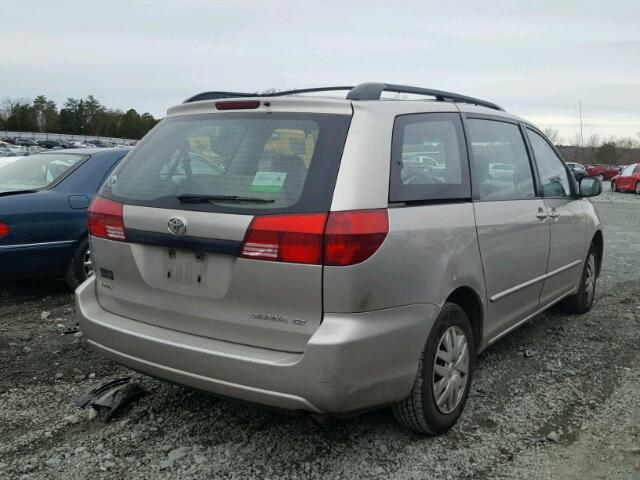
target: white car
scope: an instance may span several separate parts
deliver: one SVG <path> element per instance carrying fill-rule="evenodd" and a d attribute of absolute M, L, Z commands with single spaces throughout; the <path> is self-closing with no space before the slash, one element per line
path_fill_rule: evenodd
<path fill-rule="evenodd" d="M 12 144 L 4 142 L 0 142 L 0 157 L 4 157 L 19 156 L 24 155 L 26 151 L 27 151 L 25 147 L 19 146 Z"/>

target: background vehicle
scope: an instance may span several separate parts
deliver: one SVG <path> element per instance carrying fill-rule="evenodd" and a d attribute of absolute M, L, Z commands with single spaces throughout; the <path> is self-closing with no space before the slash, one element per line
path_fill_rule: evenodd
<path fill-rule="evenodd" d="M 18 156 L 21 154 L 20 153 L 19 149 L 18 149 L 13 146 L 11 146 L 15 148 L 0 146 L 0 157 L 9 157 Z"/>
<path fill-rule="evenodd" d="M 69 150 L 35 154 L 21 158 L 0 168 L 0 271 L 0 279 L 5 280 L 33 277 L 64 276 L 68 284 L 73 288 L 86 279 L 92 270 L 86 225 L 87 209 L 98 188 L 106 176 L 120 159 L 126 154 L 127 150 L 114 149 L 101 151 Z"/>
<path fill-rule="evenodd" d="M 428 174 L 433 178 L 435 182 L 441 182 L 445 180 L 444 175 L 444 165 L 440 163 L 430 156 L 425 155 L 420 152 L 403 152 L 403 173 L 407 178 L 412 176 Z M 429 152 L 433 154 L 438 152 Z"/>
<path fill-rule="evenodd" d="M 516 169 L 513 165 L 498 163 L 491 163 L 489 166 L 489 174 L 491 178 L 496 179 L 513 179 L 516 173 Z"/>
<path fill-rule="evenodd" d="M 36 143 L 40 146 L 47 149 L 59 149 L 63 148 L 63 146 L 62 142 L 55 140 L 41 140 Z"/>
<path fill-rule="evenodd" d="M 39 144 L 35 141 L 27 138 L 18 138 L 15 140 L 15 144 L 20 146 L 31 147 L 37 147 L 38 145 Z"/>
<path fill-rule="evenodd" d="M 9 143 L 3 142 L 0 146 L 0 157 L 22 156 L 27 153 L 27 147 L 24 147 Z"/>
<path fill-rule="evenodd" d="M 619 192 L 632 191 L 640 195 L 640 164 L 632 164 L 625 167 L 622 173 L 612 178 L 611 183 L 611 189 L 614 191 L 621 191 Z"/>
<path fill-rule="evenodd" d="M 85 143 L 88 145 L 92 145 L 99 148 L 106 148 L 110 146 L 105 143 L 105 142 L 95 139 L 97 140 L 90 140 Z"/>
<path fill-rule="evenodd" d="M 90 346 L 118 362 L 151 375 L 221 395 L 289 409 L 336 415 L 392 404 L 397 418 L 408 427 L 431 435 L 452 428 L 462 412 L 471 384 L 476 353 L 561 300 L 568 312 L 583 313 L 592 308 L 603 243 L 599 219 L 588 197 L 600 193 L 600 181 L 584 177 L 578 186 L 553 146 L 536 127 L 485 101 L 451 93 L 410 87 L 370 83 L 351 88 L 346 99 L 310 98 L 297 91 L 261 96 L 212 92 L 198 95 L 171 109 L 163 121 L 145 137 L 107 181 L 92 204 L 89 216 L 92 251 L 99 274 L 76 289 L 78 319 Z M 428 96 L 427 101 L 380 100 L 384 91 Z M 442 166 L 437 177 L 419 156 L 428 157 Z M 494 171 L 511 173 L 492 178 L 491 165 L 508 165 Z M 290 139 L 308 138 L 291 149 Z"/>
<path fill-rule="evenodd" d="M 588 176 L 595 177 L 602 181 L 609 180 L 615 176 L 619 174 L 618 169 L 614 166 L 606 164 L 596 164 L 592 165 L 588 165 L 585 167 Z"/>
<path fill-rule="evenodd" d="M 566 162 L 566 164 L 569 168 L 573 174 L 576 180 L 579 182 L 583 177 L 588 176 L 587 172 L 584 166 L 578 163 L 572 162 Z"/>

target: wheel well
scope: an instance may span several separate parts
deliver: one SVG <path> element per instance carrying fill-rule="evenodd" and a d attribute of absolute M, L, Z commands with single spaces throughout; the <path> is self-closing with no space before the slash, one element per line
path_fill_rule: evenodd
<path fill-rule="evenodd" d="M 603 257 L 603 235 L 601 231 L 597 231 L 593 237 L 592 244 L 596 247 L 597 257 L 597 270 L 599 276 Z"/>
<path fill-rule="evenodd" d="M 474 340 L 477 352 L 482 340 L 483 322 L 483 314 L 482 303 L 474 290 L 468 287 L 459 287 L 449 295 L 446 301 L 460 306 L 465 312 L 471 323 L 474 336 Z"/>

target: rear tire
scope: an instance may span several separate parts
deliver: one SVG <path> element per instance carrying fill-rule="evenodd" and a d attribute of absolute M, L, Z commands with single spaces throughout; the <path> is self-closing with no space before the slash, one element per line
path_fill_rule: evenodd
<path fill-rule="evenodd" d="M 414 431 L 430 435 L 442 434 L 453 427 L 460 417 L 467 400 L 472 380 L 473 367 L 475 362 L 475 346 L 471 326 L 466 314 L 460 306 L 452 303 L 445 303 L 433 326 L 420 359 L 416 378 L 409 397 L 405 400 L 393 406 L 393 413 L 399 423 Z"/>
<path fill-rule="evenodd" d="M 591 310 L 595 296 L 598 267 L 598 259 L 595 246 L 592 244 L 585 262 L 580 280 L 580 285 L 577 293 L 567 298 L 562 302 L 561 307 L 566 313 L 573 314 L 584 314 Z"/>
<path fill-rule="evenodd" d="M 83 238 L 78 244 L 73 256 L 70 261 L 65 276 L 65 281 L 70 288 L 74 290 L 90 276 L 93 272 L 93 265 L 90 258 L 90 248 L 88 238 Z"/>

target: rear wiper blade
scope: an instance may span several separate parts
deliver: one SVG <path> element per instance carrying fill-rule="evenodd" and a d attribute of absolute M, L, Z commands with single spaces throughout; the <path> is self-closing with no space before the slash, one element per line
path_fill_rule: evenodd
<path fill-rule="evenodd" d="M 209 195 L 187 194 L 182 194 L 175 197 L 182 203 L 191 203 L 224 202 L 233 202 L 264 203 L 272 203 L 276 200 L 254 197 L 249 197 L 234 195 Z"/>

